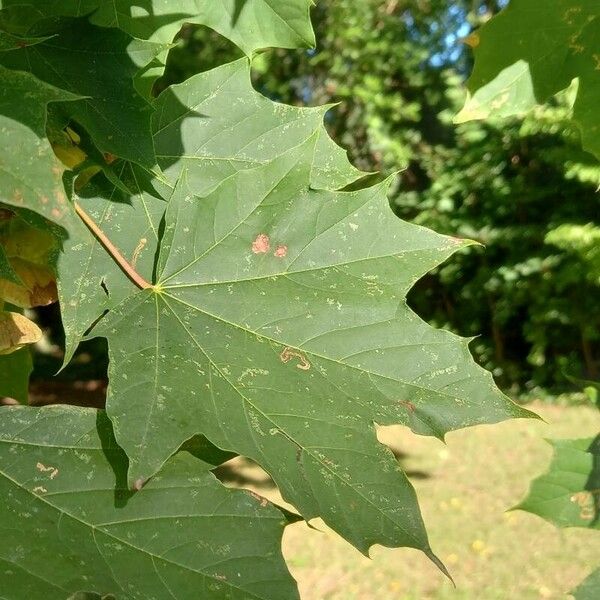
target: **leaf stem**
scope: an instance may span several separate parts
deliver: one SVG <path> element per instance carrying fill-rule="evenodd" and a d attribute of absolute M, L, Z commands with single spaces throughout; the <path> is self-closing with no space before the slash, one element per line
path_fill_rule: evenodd
<path fill-rule="evenodd" d="M 75 211 L 84 223 L 113 259 L 134 284 L 141 289 L 148 289 L 153 287 L 150 283 L 145 280 L 134 268 L 121 253 L 89 215 L 77 202 L 74 202 Z"/>

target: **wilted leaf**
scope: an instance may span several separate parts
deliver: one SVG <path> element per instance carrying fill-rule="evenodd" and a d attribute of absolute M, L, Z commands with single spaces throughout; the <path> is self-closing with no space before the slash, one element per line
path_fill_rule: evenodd
<path fill-rule="evenodd" d="M 385 185 L 346 194 L 309 189 L 317 133 L 309 141 L 263 167 L 234 174 L 203 200 L 192 195 L 184 175 L 168 205 L 155 289 L 135 293 L 111 311 L 92 333 L 108 337 L 111 363 L 108 408 L 117 439 L 130 456 L 129 483 L 150 476 L 188 438 L 200 432 L 216 445 L 254 459 L 273 476 L 285 496 L 307 519 L 319 516 L 365 553 L 374 543 L 420 548 L 432 557 L 413 489 L 390 452 L 378 444 L 372 424 L 404 423 L 423 434 L 442 436 L 451 429 L 530 414 L 510 402 L 495 387 L 490 375 L 472 363 L 465 340 L 426 325 L 406 305 L 404 296 L 417 279 L 465 244 L 398 220 L 389 209 Z"/>
<path fill-rule="evenodd" d="M 288 573 L 279 548 L 286 517 L 264 499 L 257 499 L 247 492 L 225 489 L 208 470 L 213 466 L 184 452 L 173 458 L 155 478 L 147 483 L 141 493 L 132 494 L 125 485 L 126 456 L 116 444 L 104 413 L 88 409 L 56 407 L 42 409 L 0 408 L 0 493 L 4 502 L 0 517 L 2 537 L 2 568 L 0 572 L 0 589 L 7 600 L 33 599 L 62 600 L 80 591 L 113 596 L 119 600 L 158 598 L 185 600 L 286 600 L 298 598 L 295 583 Z"/>
<path fill-rule="evenodd" d="M 49 231 L 33 227 L 19 218 L 14 218 L 0 229 L 0 246 L 3 250 L 7 262 L 15 277 L 5 276 L 0 272 L 0 299 L 23 308 L 29 308 L 51 304 L 58 299 L 54 266 L 58 245 L 56 239 Z"/>

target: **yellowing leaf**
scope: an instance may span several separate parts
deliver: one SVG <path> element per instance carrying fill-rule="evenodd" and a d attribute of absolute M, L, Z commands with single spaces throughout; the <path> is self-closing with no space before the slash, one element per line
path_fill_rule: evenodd
<path fill-rule="evenodd" d="M 12 268 L 24 284 L 20 285 L 5 279 L 0 279 L 0 298 L 4 301 L 23 308 L 30 308 L 38 306 L 45 306 L 57 301 L 57 289 L 55 275 L 50 267 L 36 264 L 13 256 L 10 260 Z"/>
<path fill-rule="evenodd" d="M 40 340 L 42 336 L 42 332 L 38 326 L 26 317 L 18 313 L 3 311 L 0 314 L 0 355 L 10 354 L 29 344 L 33 344 Z"/>
<path fill-rule="evenodd" d="M 85 152 L 78 146 L 74 144 L 63 144 L 53 143 L 52 147 L 56 155 L 63 164 L 69 168 L 72 169 L 84 162 L 87 156 Z"/>
<path fill-rule="evenodd" d="M 0 247 L 3 251 L 4 258 L 11 271 L 10 276 L 6 270 L 0 271 L 0 299 L 23 308 L 29 308 L 51 304 L 57 300 L 56 278 L 52 266 L 53 256 L 56 251 L 56 241 L 50 233 L 31 226 L 20 219 L 14 218 L 5 225 L 0 234 Z"/>

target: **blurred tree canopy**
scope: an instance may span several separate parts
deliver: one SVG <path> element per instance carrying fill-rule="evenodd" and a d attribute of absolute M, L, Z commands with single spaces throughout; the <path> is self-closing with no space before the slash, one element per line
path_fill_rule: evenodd
<path fill-rule="evenodd" d="M 464 99 L 463 84 L 471 65 L 468 33 L 503 7 L 507 0 L 320 0 L 312 13 L 319 47 L 312 52 L 274 51 L 258 55 L 253 63 L 256 89 L 275 100 L 300 105 L 339 103 L 327 116 L 327 125 L 334 138 L 349 151 L 350 157 L 362 170 L 389 173 L 403 168 L 390 200 L 399 216 L 448 234 L 475 239 L 486 246 L 470 248 L 418 284 L 411 294 L 410 301 L 426 319 L 466 336 L 478 336 L 471 346 L 481 364 L 493 371 L 501 385 L 515 392 L 543 387 L 555 390 L 570 387 L 566 374 L 598 378 L 600 353 L 600 227 L 598 223 L 600 170 L 594 158 L 581 150 L 577 132 L 569 126 L 570 97 L 568 93 L 522 120 L 452 125 L 452 119 Z M 225 60 L 239 57 L 242 53 L 212 31 L 186 26 L 180 36 L 180 45 L 172 50 L 163 84 L 176 82 Z"/>

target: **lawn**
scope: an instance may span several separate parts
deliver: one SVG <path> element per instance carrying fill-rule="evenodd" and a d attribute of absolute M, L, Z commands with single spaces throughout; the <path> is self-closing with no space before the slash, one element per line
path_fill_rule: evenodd
<path fill-rule="evenodd" d="M 449 568 L 456 582 L 456 588 L 422 555 L 414 550 L 374 547 L 371 552 L 372 561 L 364 557 L 317 520 L 312 523 L 319 531 L 311 529 L 301 523 L 288 528 L 284 541 L 284 552 L 293 575 L 298 580 L 303 600 L 517 600 L 562 598 L 600 562 L 600 535 L 597 531 L 559 530 L 537 517 L 520 511 L 506 512 L 525 496 L 531 478 L 545 471 L 552 453 L 544 438 L 572 438 L 592 435 L 600 431 L 600 414 L 589 407 L 536 406 L 533 407 L 547 422 L 520 420 L 493 426 L 482 426 L 449 434 L 445 445 L 434 439 L 418 437 L 401 427 L 386 428 L 380 432 L 381 439 L 393 448 L 417 489 L 433 548 Z M 275 501 L 282 501 L 259 468 L 238 460 L 233 470 L 225 474 Z"/>

